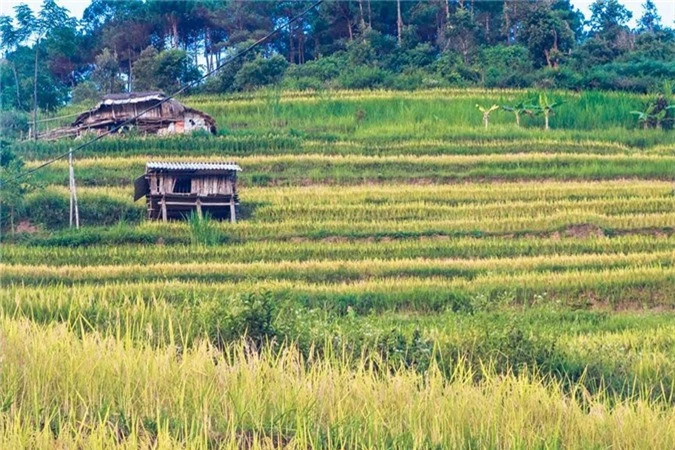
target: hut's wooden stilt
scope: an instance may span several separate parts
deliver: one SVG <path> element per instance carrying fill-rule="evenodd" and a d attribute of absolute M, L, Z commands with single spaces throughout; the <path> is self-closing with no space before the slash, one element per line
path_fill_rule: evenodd
<path fill-rule="evenodd" d="M 160 199 L 161 206 L 162 220 L 165 222 L 167 222 L 168 218 L 167 217 L 167 207 L 165 197 L 162 197 L 161 201 Z"/>
<path fill-rule="evenodd" d="M 197 215 L 201 220 L 202 216 L 202 207 L 201 200 L 198 198 L 197 198 L 195 203 L 196 207 L 196 213 Z"/>
<path fill-rule="evenodd" d="M 231 223 L 236 223 L 236 219 L 235 204 L 234 196 L 231 196 L 230 203 L 229 202 L 230 212 L 230 219 Z"/>

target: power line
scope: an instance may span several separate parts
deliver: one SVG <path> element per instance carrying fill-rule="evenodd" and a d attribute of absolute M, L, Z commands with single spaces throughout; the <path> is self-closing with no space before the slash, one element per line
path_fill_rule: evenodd
<path fill-rule="evenodd" d="M 74 114 L 62 115 L 64 116 L 53 117 L 42 119 L 37 120 L 37 123 L 41 123 L 53 121 L 61 119 L 66 118 L 77 116 L 81 114 L 82 113 L 72 113 Z"/>
<path fill-rule="evenodd" d="M 199 83 L 219 70 L 228 64 L 250 52 L 270 38 L 301 18 L 313 9 L 320 5 L 325 0 L 319 0 L 283 24 L 274 29 L 269 33 L 246 48 L 238 52 L 229 59 L 193 81 L 186 84 L 181 88 L 170 95 L 157 102 L 156 104 L 144 110 L 109 130 L 80 145 L 41 164 L 18 175 L 14 178 L 7 181 L 15 181 L 40 170 L 86 147 L 119 130 L 125 126 L 133 122 L 146 113 L 154 109 L 184 92 L 189 88 Z"/>

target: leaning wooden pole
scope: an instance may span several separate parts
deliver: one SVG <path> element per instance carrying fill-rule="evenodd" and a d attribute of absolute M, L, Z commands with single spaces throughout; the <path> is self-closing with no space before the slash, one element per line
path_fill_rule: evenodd
<path fill-rule="evenodd" d="M 73 222 L 73 218 L 74 220 L 76 229 L 79 229 L 79 213 L 75 182 L 74 173 L 72 153 L 72 149 L 70 149 L 69 154 L 69 176 L 70 198 L 70 226 L 72 229 Z"/>
<path fill-rule="evenodd" d="M 38 141 L 37 110 L 37 93 L 38 61 L 38 56 L 40 39 L 38 36 L 35 46 L 34 76 L 33 85 L 33 136 L 34 140 Z"/>

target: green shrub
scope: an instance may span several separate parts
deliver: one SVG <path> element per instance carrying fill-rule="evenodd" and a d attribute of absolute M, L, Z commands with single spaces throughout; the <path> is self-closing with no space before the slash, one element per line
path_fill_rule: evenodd
<path fill-rule="evenodd" d="M 0 111 L 0 136 L 6 139 L 19 139 L 27 135 L 29 129 L 28 118 L 26 114 L 15 110 L 10 110 L 6 111 Z"/>
<path fill-rule="evenodd" d="M 42 190 L 29 197 L 26 202 L 26 215 L 30 221 L 44 226 L 49 229 L 60 228 L 69 224 L 69 201 L 67 197 L 59 193 L 47 190 Z"/>
<path fill-rule="evenodd" d="M 287 70 L 285 74 L 286 79 L 289 80 L 306 78 L 311 79 L 317 79 L 324 82 L 337 78 L 340 74 L 346 65 L 346 59 L 344 53 L 337 53 L 330 56 L 324 57 L 314 60 L 309 61 L 301 65 L 291 65 Z"/>
<path fill-rule="evenodd" d="M 273 297 L 270 293 L 247 292 L 225 299 L 217 298 L 206 301 L 199 301 L 194 310 L 196 318 L 202 329 L 206 330 L 210 340 L 213 344 L 221 348 L 227 344 L 239 340 L 243 337 L 258 348 L 276 337 L 275 319 L 276 309 Z"/>
<path fill-rule="evenodd" d="M 192 212 L 188 217 L 188 222 L 190 229 L 193 244 L 199 244 L 211 246 L 216 245 L 221 242 L 222 235 L 215 223 L 207 213 L 202 218 Z"/>
<path fill-rule="evenodd" d="M 340 75 L 339 80 L 338 80 L 341 87 L 349 89 L 369 89 L 382 87 L 388 84 L 389 73 L 377 67 L 359 66 L 353 68 L 349 71 Z"/>
<path fill-rule="evenodd" d="M 523 87 L 527 86 L 527 80 L 525 75 L 531 72 L 532 68 L 532 63 L 528 56 L 528 49 L 519 45 L 508 46 L 498 45 L 498 46 L 486 48 L 481 53 L 480 57 L 481 67 L 483 67 L 483 84 L 487 87 L 493 88 L 500 87 L 504 88 L 511 87 Z"/>
<path fill-rule="evenodd" d="M 136 223 L 141 221 L 145 213 L 145 207 L 141 204 L 132 204 L 126 201 L 100 195 L 92 196 L 83 195 L 79 199 L 78 206 L 81 224 L 92 226 L 106 226 L 113 225 L 121 221 L 125 222 Z M 42 225 L 48 229 L 65 227 L 69 225 L 69 212 L 70 206 L 68 196 L 62 193 L 48 190 L 44 190 L 31 195 L 26 202 L 26 216 L 33 223 Z"/>
<path fill-rule="evenodd" d="M 289 64 L 283 56 L 275 55 L 270 58 L 266 58 L 258 57 L 252 61 L 244 63 L 234 78 L 233 87 L 237 90 L 250 90 L 278 83 L 283 78 L 285 71 Z"/>

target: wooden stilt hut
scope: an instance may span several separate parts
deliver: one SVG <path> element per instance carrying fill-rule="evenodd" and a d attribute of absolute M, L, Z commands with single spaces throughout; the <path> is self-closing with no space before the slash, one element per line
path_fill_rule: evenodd
<path fill-rule="evenodd" d="M 134 201 L 146 196 L 149 220 L 185 219 L 192 211 L 201 216 L 208 212 L 209 216 L 218 219 L 228 219 L 232 222 L 236 222 L 236 207 L 239 203 L 236 187 L 237 172 L 241 171 L 240 167 L 232 162 L 203 163 L 199 162 L 147 162 L 145 174 L 135 180 L 135 188 Z"/>

